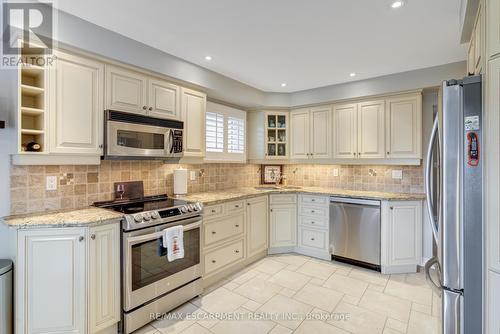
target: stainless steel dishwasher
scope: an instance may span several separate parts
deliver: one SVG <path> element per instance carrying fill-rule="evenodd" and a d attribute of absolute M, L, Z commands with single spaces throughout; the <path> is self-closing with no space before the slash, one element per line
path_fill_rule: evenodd
<path fill-rule="evenodd" d="M 335 197 L 330 197 L 330 250 L 332 255 L 332 259 L 357 265 L 373 269 L 380 271 L 381 225 L 380 201 L 363 199 L 359 199 Z"/>

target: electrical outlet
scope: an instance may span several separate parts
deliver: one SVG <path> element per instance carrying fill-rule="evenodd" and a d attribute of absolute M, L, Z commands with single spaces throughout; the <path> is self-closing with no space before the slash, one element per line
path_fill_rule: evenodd
<path fill-rule="evenodd" d="M 392 179 L 402 179 L 403 175 L 402 170 L 392 170 Z"/>
<path fill-rule="evenodd" d="M 339 169 L 338 168 L 334 168 L 333 171 L 333 175 L 334 177 L 338 177 L 339 175 Z"/>
<path fill-rule="evenodd" d="M 190 179 L 191 181 L 195 181 L 196 179 L 196 171 L 190 171 Z"/>
<path fill-rule="evenodd" d="M 47 176 L 46 179 L 46 190 L 50 191 L 51 190 L 57 190 L 57 176 Z"/>

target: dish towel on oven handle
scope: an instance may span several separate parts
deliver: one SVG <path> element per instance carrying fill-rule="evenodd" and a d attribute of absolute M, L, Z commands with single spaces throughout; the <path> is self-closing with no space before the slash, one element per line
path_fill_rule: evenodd
<path fill-rule="evenodd" d="M 179 259 L 184 258 L 183 232 L 183 225 L 178 225 L 173 227 L 167 228 L 163 230 L 163 247 L 167 248 L 167 258 L 169 262 Z"/>

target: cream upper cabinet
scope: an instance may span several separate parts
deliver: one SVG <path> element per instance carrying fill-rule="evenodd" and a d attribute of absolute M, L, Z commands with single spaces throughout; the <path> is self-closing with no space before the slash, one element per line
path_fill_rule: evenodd
<path fill-rule="evenodd" d="M 146 114 L 148 109 L 147 104 L 147 78 L 145 75 L 125 69 L 108 65 L 110 66 L 106 66 L 106 108 L 111 109 L 136 113 Z"/>
<path fill-rule="evenodd" d="M 420 93 L 411 95 L 387 99 L 386 104 L 386 158 L 413 158 L 420 159 L 422 155 L 421 153 L 422 141 L 422 98 Z"/>
<path fill-rule="evenodd" d="M 422 255 L 422 201 L 411 201 L 391 202 L 383 201 L 382 206 L 381 229 L 381 264 L 383 273 L 393 273 L 415 271 L 417 266 L 421 263 Z"/>
<path fill-rule="evenodd" d="M 18 235 L 18 252 L 16 286 L 16 333 L 86 333 L 85 311 L 87 287 L 85 274 L 86 270 L 86 247 L 85 238 L 86 228 L 61 228 L 57 229 L 29 230 L 20 231 Z"/>
<path fill-rule="evenodd" d="M 89 331 L 91 334 L 99 332 L 114 325 L 120 321 L 121 314 L 120 291 L 120 227 L 118 223 L 99 226 L 89 228 L 90 237 L 89 244 L 89 269 L 88 273 L 89 277 Z"/>
<path fill-rule="evenodd" d="M 50 85 L 51 89 L 50 110 L 50 151 L 54 153 L 83 154 L 94 154 L 99 156 L 102 152 L 103 114 L 104 68 L 103 63 L 89 59 L 57 51 L 57 60 L 55 69 L 50 71 Z"/>
<path fill-rule="evenodd" d="M 247 257 L 250 257 L 260 252 L 265 251 L 268 247 L 268 196 L 261 196 L 247 200 L 246 216 L 247 234 Z"/>
<path fill-rule="evenodd" d="M 291 159 L 308 159 L 310 154 L 310 147 L 309 142 L 310 132 L 309 111 L 306 109 L 292 111 L 290 114 L 291 123 L 290 127 L 291 137 Z"/>
<path fill-rule="evenodd" d="M 345 104 L 343 105 L 336 105 L 333 109 L 333 134 L 334 138 L 333 143 L 334 148 L 333 153 L 335 159 L 351 159 L 357 157 L 357 122 L 358 104 Z"/>
<path fill-rule="evenodd" d="M 270 211 L 270 248 L 277 247 L 294 247 L 297 242 L 297 238 L 296 234 L 297 228 L 297 211 L 296 204 L 282 204 L 278 205 L 272 205 Z"/>
<path fill-rule="evenodd" d="M 497 0 L 487 0 L 486 3 L 487 21 L 486 19 L 487 25 L 486 33 L 487 39 L 487 53 L 490 58 L 500 53 L 500 2 Z"/>
<path fill-rule="evenodd" d="M 181 88 L 181 108 L 182 112 L 181 116 L 184 123 L 184 157 L 190 157 L 201 158 L 205 156 L 205 124 L 206 102 L 206 94 L 186 88 Z"/>
<path fill-rule="evenodd" d="M 358 109 L 358 157 L 361 159 L 376 158 L 385 158 L 385 105 L 384 101 L 374 101 L 372 102 L 363 102 L 359 104 Z"/>
<path fill-rule="evenodd" d="M 149 79 L 148 90 L 149 94 L 148 105 L 148 111 L 150 116 L 154 117 L 174 119 L 180 119 L 180 87 L 162 80 L 156 79 Z"/>

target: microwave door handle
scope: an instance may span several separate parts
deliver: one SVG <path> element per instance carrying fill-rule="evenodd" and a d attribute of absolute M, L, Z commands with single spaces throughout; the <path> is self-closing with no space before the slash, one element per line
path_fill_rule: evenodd
<path fill-rule="evenodd" d="M 432 177 L 432 167 L 433 159 L 432 157 L 433 145 L 438 136 L 438 117 L 436 116 L 433 126 L 429 143 L 427 150 L 426 162 L 425 171 L 425 182 L 426 204 L 432 231 L 435 241 L 438 242 L 438 223 L 434 218 L 432 206 L 432 191 L 431 187 Z M 440 203 L 437 204 L 440 205 Z"/>
<path fill-rule="evenodd" d="M 169 154 L 170 144 L 169 145 L 170 138 L 170 134 L 172 130 L 170 129 L 168 129 L 164 134 L 164 149 L 165 155 L 167 155 Z"/>
<path fill-rule="evenodd" d="M 169 140 L 170 144 L 169 153 L 172 154 L 174 150 L 174 131 L 172 130 L 170 130 L 169 135 Z"/>

